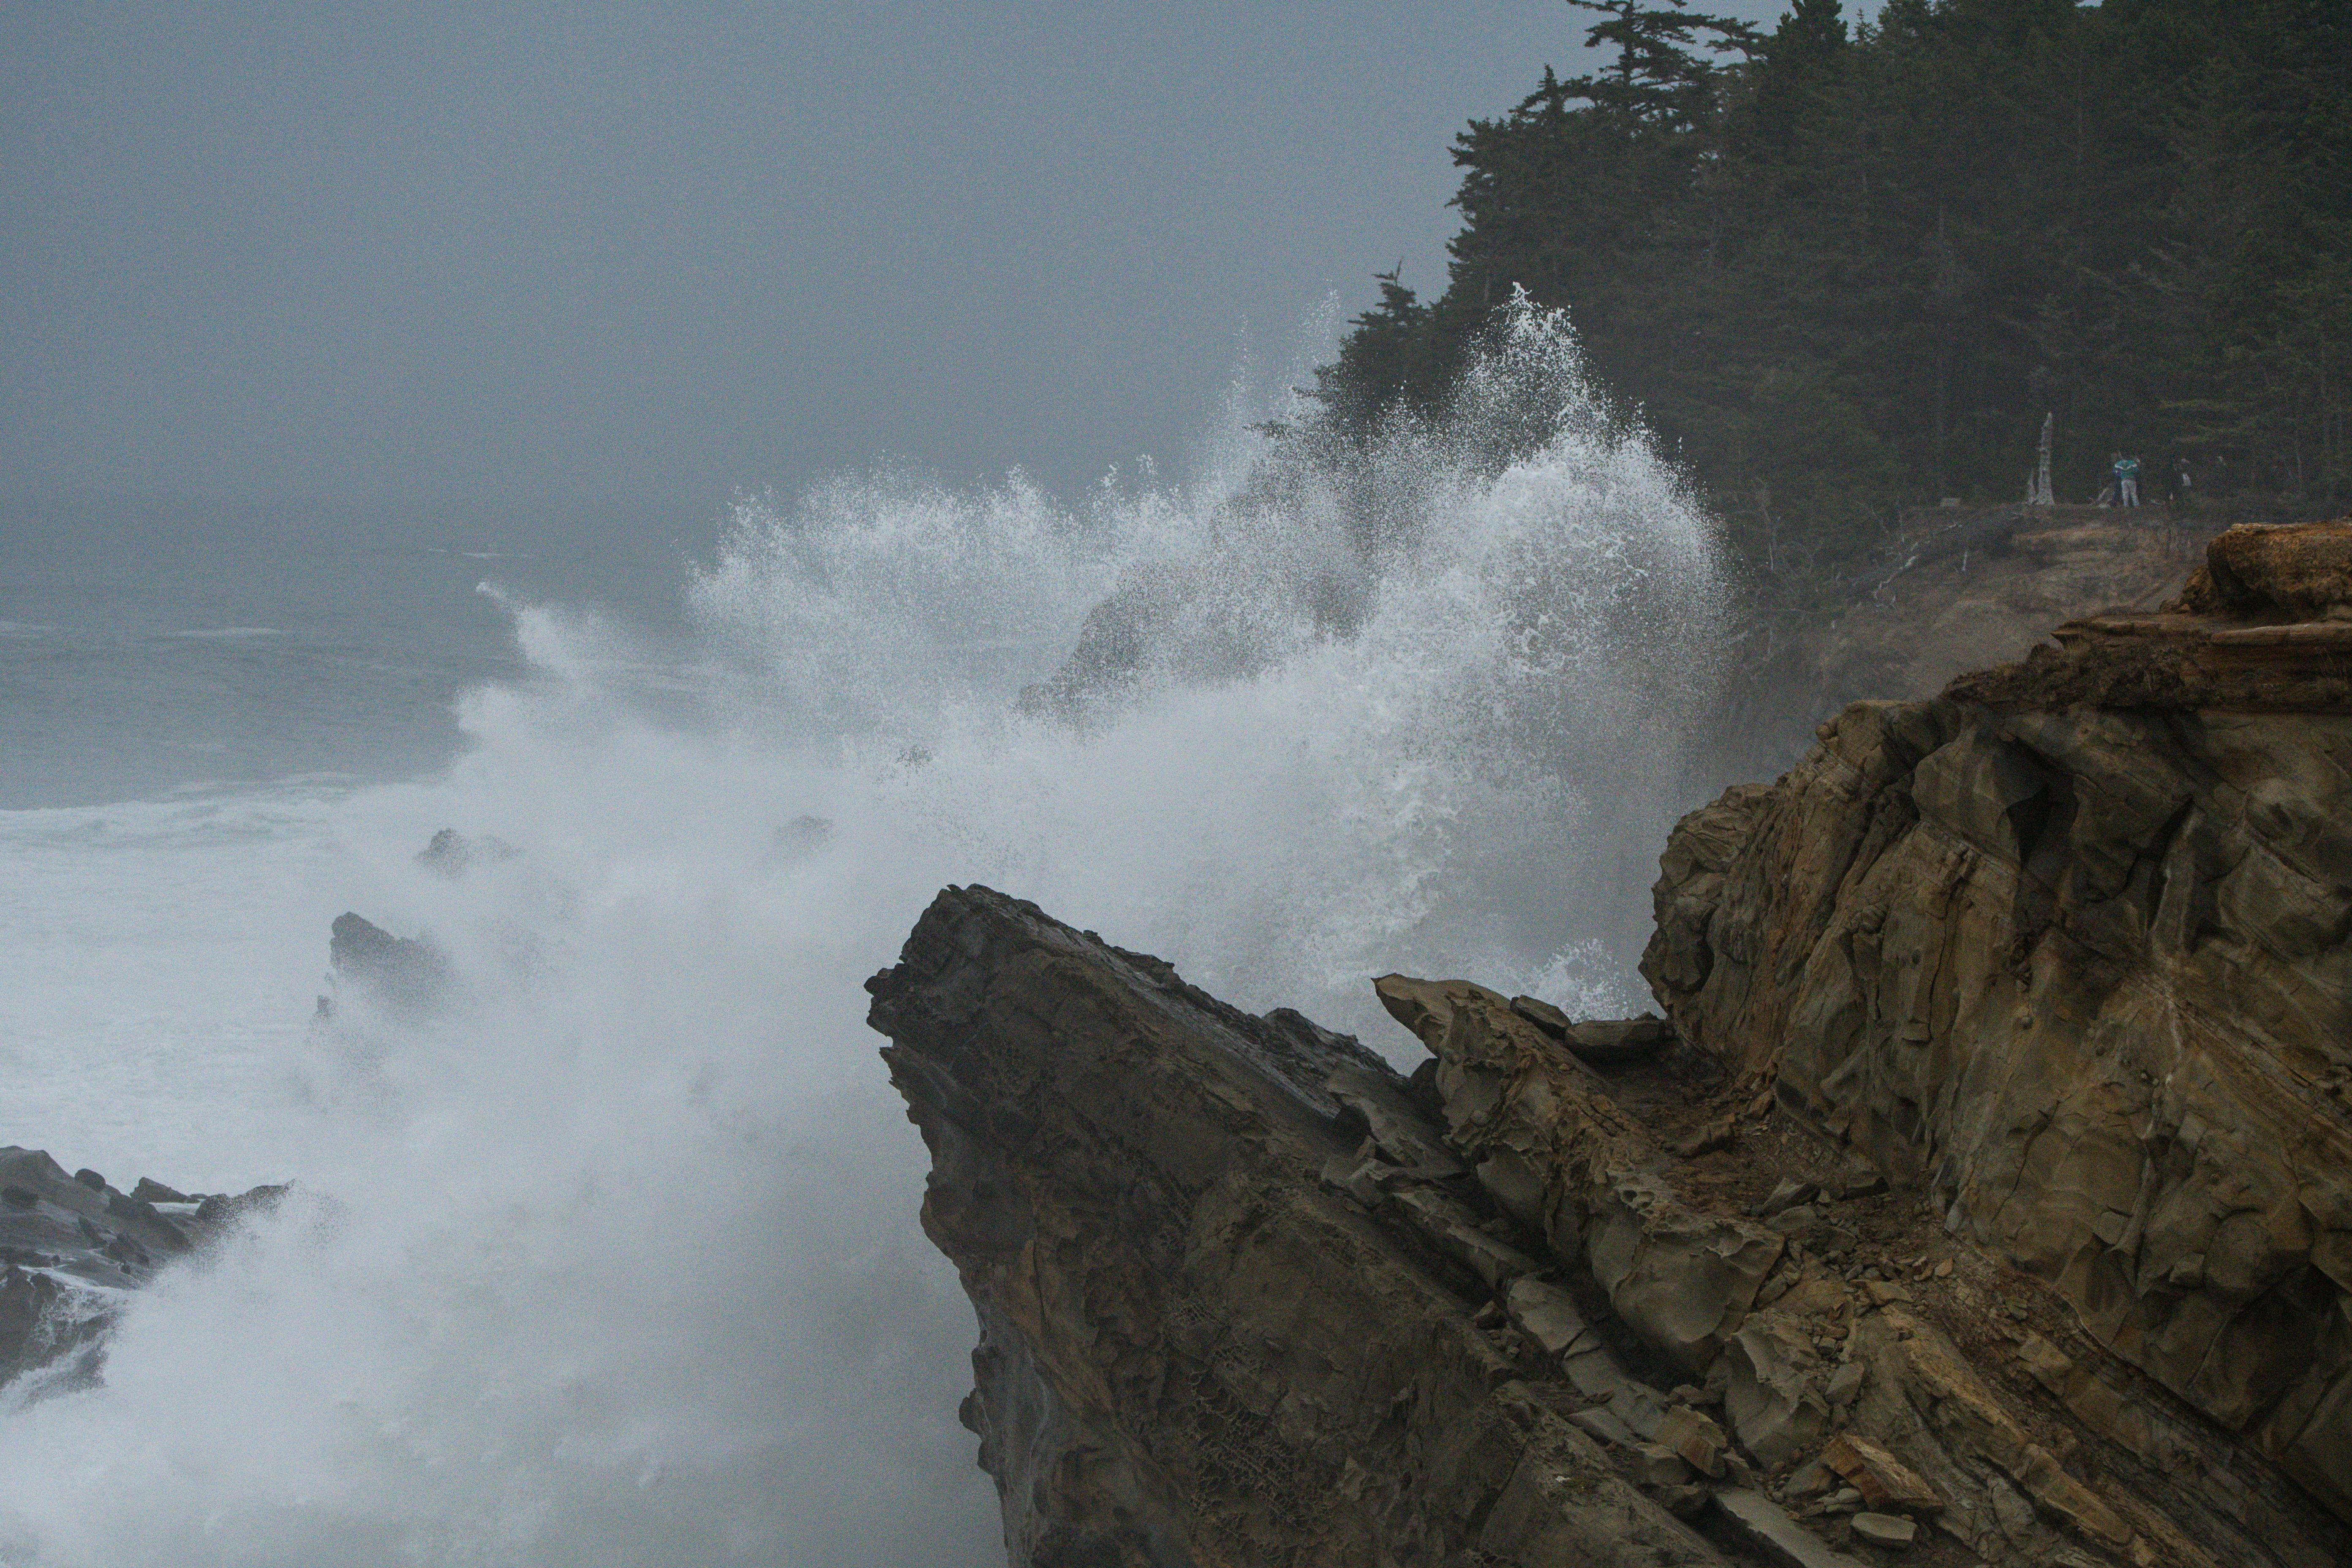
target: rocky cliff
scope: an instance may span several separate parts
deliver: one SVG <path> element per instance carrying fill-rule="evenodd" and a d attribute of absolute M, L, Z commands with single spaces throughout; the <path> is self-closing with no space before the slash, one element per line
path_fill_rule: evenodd
<path fill-rule="evenodd" d="M 1818 746 L 1776 785 L 1738 787 L 1680 824 L 1666 849 L 1645 973 L 1687 1041 L 1770 1083 L 1785 1110 L 1921 1192 L 1950 1232 L 2057 1292 L 2089 1341 L 2146 1375 L 2108 1380 L 2042 1352 L 2028 1365 L 2081 1420 L 2137 1451 L 2167 1481 L 2223 1499 L 2263 1497 L 2269 1460 L 2342 1520 L 2352 1514 L 2352 521 L 2223 533 L 2181 597 L 2157 613 L 2086 617 L 2021 663 L 1963 678 L 1935 701 L 1857 704 L 1823 727 Z"/>
<path fill-rule="evenodd" d="M 1010 1560 L 1043 1565 L 1566 1562 L 1626 1565 L 1714 1563 L 1714 1549 L 1624 1478 L 1571 1415 L 1580 1404 L 1534 1348 L 1500 1331 L 1495 1289 L 1531 1266 L 1458 1195 L 1469 1180 L 1398 1077 L 1375 1056 L 1291 1013 L 1251 1018 L 1186 985 L 1164 964 L 1066 929 L 1032 907 L 978 888 L 947 890 L 920 920 L 898 964 L 872 981 L 874 1024 L 894 1040 L 884 1055 L 935 1160 L 922 1224 L 957 1265 L 982 1321 L 974 1394 L 963 1409 L 1002 1495 Z M 1389 1205 L 1382 1182 L 1395 1183 L 1414 1220 Z"/>
<path fill-rule="evenodd" d="M 1854 706 L 1779 784 L 1739 788 L 1683 822 L 1666 850 L 1647 973 L 1673 1020 L 1586 1026 L 1465 981 L 1381 980 L 1381 1000 L 1432 1052 L 1412 1079 L 1292 1013 L 1251 1018 L 1186 985 L 1170 970 L 982 888 L 945 891 L 871 990 L 891 1072 L 934 1157 L 923 1224 L 957 1265 L 982 1326 L 967 1417 L 999 1489 L 1015 1564 L 1861 1563 L 2332 1565 L 2348 1555 L 2347 1153 L 2344 941 L 2352 923 L 2351 743 L 2329 571 L 2338 534 L 2229 534 L 2173 605 L 2072 624 L 2056 649 L 1921 703 Z"/>
<path fill-rule="evenodd" d="M 1920 1563 L 2327 1564 L 2347 1540 L 2294 1486 L 2168 1405 L 2154 1431 L 2240 1480 L 2168 1493 L 2130 1444 L 2080 1422 L 2027 1371 L 2106 1390 L 2111 1358 L 2074 1341 L 2063 1300 L 1990 1254 L 1948 1237 L 1916 1195 L 1807 1130 L 1751 1078 L 1726 1078 L 1650 1026 L 1573 1026 L 1540 1004 L 1463 983 L 1383 979 L 1381 997 L 1434 1052 L 1414 1080 L 1292 1013 L 1254 1018 L 1215 1003 L 1155 960 L 1118 951 L 987 889 L 945 891 L 872 989 L 892 1073 L 934 1157 L 924 1228 L 957 1264 L 982 1327 L 966 1417 L 999 1489 L 1014 1564 L 1785 1563 L 1844 1568 L 1895 1549 Z"/>

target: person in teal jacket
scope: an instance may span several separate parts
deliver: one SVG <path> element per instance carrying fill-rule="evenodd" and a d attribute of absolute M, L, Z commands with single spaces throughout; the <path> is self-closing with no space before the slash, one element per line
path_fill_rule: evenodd
<path fill-rule="evenodd" d="M 2138 486 L 2139 460 L 2135 457 L 2118 455 L 2114 463 L 2113 468 L 2116 482 L 2117 503 L 2122 507 L 2135 508 L 2139 505 Z"/>

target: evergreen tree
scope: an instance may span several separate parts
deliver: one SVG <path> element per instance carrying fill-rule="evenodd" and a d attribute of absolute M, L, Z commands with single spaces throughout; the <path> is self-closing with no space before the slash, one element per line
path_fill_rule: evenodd
<path fill-rule="evenodd" d="M 1762 564 L 1831 575 L 1873 544 L 1901 508 L 1954 495 L 2004 500 L 2020 494 L 2043 415 L 2056 415 L 2061 495 L 2095 493 L 2108 449 L 2129 446 L 2158 470 L 2189 458 L 2201 490 L 2243 489 L 2304 510 L 2341 509 L 2352 488 L 2352 7 L 2333 0 L 1888 0 L 1869 24 L 1850 24 L 1836 0 L 1798 0 L 1766 35 L 1672 0 L 1568 0 L 1599 18 L 1585 32 L 1603 67 L 1567 79 L 1547 68 L 1531 94 L 1502 117 L 1472 122 L 1455 142 L 1461 220 L 1443 294 L 1424 301 L 1391 272 L 1319 385 L 1334 425 L 1362 430 L 1391 406 L 1429 406 L 1514 285 L 1569 311 L 1597 375 L 1641 412 Z"/>

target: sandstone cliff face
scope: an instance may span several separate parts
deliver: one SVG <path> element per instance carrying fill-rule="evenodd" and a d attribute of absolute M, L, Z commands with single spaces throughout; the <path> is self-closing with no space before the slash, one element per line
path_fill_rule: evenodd
<path fill-rule="evenodd" d="M 2061 628 L 2062 648 L 1958 683 L 1937 701 L 1857 704 L 1826 725 L 1814 750 L 1777 785 L 1738 787 L 1680 825 L 1665 852 L 1645 973 L 1685 1038 L 1744 1072 L 1774 1078 L 1783 1108 L 1926 1191 L 1952 1230 L 2058 1289 L 2091 1336 L 2185 1402 L 2185 1411 L 2077 1386 L 2074 1369 L 2042 1357 L 2035 1376 L 2179 1480 L 2263 1521 L 2271 1496 L 2246 1449 L 2272 1459 L 2341 1519 L 2352 1520 L 2352 861 L 2351 523 L 2225 533 L 2184 597 L 2155 616 L 2110 615 Z M 2243 1444 L 2218 1453 L 2198 1437 L 2209 1423 Z"/>
<path fill-rule="evenodd" d="M 1133 955 L 984 889 L 944 892 L 872 991 L 886 1058 L 935 1159 L 923 1223 L 958 1265 L 982 1326 L 967 1417 L 1001 1492 L 1010 1560 L 1025 1564 L 1875 1563 L 2323 1568 L 2352 1559 L 2352 714 L 2344 702 L 2351 525 L 2227 533 L 2176 603 L 2069 624 L 2056 650 L 1958 682 L 1937 701 L 1854 705 L 1786 779 L 1736 789 L 1680 825 L 1665 852 L 1646 973 L 1673 1018 L 1584 1025 L 1468 982 L 1382 978 L 1380 999 L 1433 1053 L 1411 1079 L 1293 1013 L 1246 1017 Z"/>
<path fill-rule="evenodd" d="M 895 1041 L 884 1055 L 935 1160 L 922 1223 L 957 1266 L 982 1320 L 975 1395 L 964 1408 L 1003 1499 L 1008 1551 L 1015 1564 L 1710 1563 L 1717 1550 L 1638 1490 L 1569 1415 L 1580 1402 L 1489 1310 L 1496 1284 L 1533 1265 L 1481 1224 L 1469 1182 L 1391 1068 L 1356 1045 L 1289 1013 L 1250 1018 L 1185 985 L 1159 961 L 1120 952 L 984 888 L 943 892 L 914 931 L 899 963 L 872 981 L 874 1023 Z M 1397 1183 L 1431 1217 L 1427 1235 L 1386 1204 L 1381 1181 Z M 1399 1160 L 1355 1157 L 1376 1125 Z M 1368 1165 L 1356 1194 L 1318 1176 Z"/>
<path fill-rule="evenodd" d="M 1931 1568 L 1984 1561 L 2168 1568 L 2335 1563 L 2346 1539 L 2291 1488 L 2257 1470 L 2232 1493 L 2149 1485 L 2158 1468 L 2123 1439 L 2076 1423 L 2059 1400 L 2119 1402 L 2097 1347 L 2069 1341 L 2049 1291 L 1940 1232 L 1916 1199 L 1798 1125 L 1752 1078 L 1710 1077 L 1650 1024 L 1575 1027 L 1543 1005 L 1463 982 L 1380 981 L 1382 1001 L 1433 1049 L 1431 1070 L 1407 1082 L 1354 1044 L 1286 1012 L 1252 1019 L 1185 985 L 1160 962 L 1118 951 L 986 889 L 943 892 L 872 991 L 892 1073 L 935 1159 L 923 1224 L 957 1264 L 982 1325 L 967 1418 L 1001 1492 L 1009 1558 L 1015 1565 L 1744 1563 L 1853 1568 L 1891 1549 Z M 2163 1440 L 2234 1474 L 2229 1443 L 2126 1406 Z"/>

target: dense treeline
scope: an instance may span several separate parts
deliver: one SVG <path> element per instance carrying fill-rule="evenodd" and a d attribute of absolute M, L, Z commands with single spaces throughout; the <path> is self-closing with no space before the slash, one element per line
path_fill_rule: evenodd
<path fill-rule="evenodd" d="M 1827 571 L 1869 545 L 1906 504 L 2021 497 L 2045 414 L 2054 415 L 2057 499 L 2092 500 L 2116 448 L 2142 458 L 2152 499 L 2187 459 L 2200 494 L 2260 494 L 2295 509 L 2341 508 L 2352 485 L 2352 0 L 1889 0 L 1868 23 L 1849 22 L 1836 0 L 1799 0 L 1771 33 L 1643 0 L 1568 0 L 1601 16 L 1589 35 L 1613 64 L 1585 79 L 1554 77 L 1502 118 L 1473 122 L 1456 144 L 1462 219 L 1443 297 L 1426 301 L 1391 273 L 1318 387 L 1337 431 L 1362 434 L 1395 407 L 1427 408 L 1514 287 L 1568 310 L 1594 369 L 1685 464 L 1756 563 L 1797 577 Z"/>

